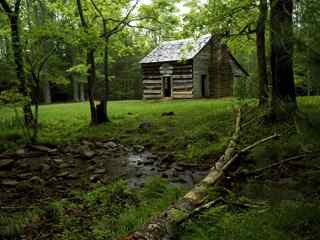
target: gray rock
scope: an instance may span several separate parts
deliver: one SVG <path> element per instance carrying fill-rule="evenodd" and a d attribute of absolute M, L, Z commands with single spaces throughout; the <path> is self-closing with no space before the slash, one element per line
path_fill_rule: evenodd
<path fill-rule="evenodd" d="M 91 177 L 89 178 L 91 182 L 97 182 L 99 179 L 99 175 L 91 175 L 93 176 L 89 176 Z"/>
<path fill-rule="evenodd" d="M 143 154 L 145 158 L 152 160 L 155 160 L 159 158 L 154 154 L 149 152 L 148 152 L 146 152 Z"/>
<path fill-rule="evenodd" d="M 46 172 L 50 170 L 52 168 L 47 164 L 41 164 L 41 170 L 42 172 Z"/>
<path fill-rule="evenodd" d="M 179 180 L 184 183 L 185 183 L 189 186 L 191 187 L 193 184 L 193 180 L 191 176 L 189 175 L 181 175 L 183 176 L 179 176 Z"/>
<path fill-rule="evenodd" d="M 76 173 L 71 173 L 73 174 L 69 174 L 67 177 L 71 179 L 75 179 L 79 177 L 80 176 Z"/>
<path fill-rule="evenodd" d="M 58 168 L 63 169 L 71 167 L 69 166 L 71 165 L 67 163 L 63 163 L 59 165 L 58 164 Z"/>
<path fill-rule="evenodd" d="M 33 176 L 32 173 L 31 173 L 27 172 L 29 173 L 24 173 L 17 175 L 18 178 L 23 179 L 28 179 L 32 177 Z"/>
<path fill-rule="evenodd" d="M 134 150 L 135 151 L 139 153 L 143 152 L 145 148 L 144 146 L 140 145 L 135 145 L 133 146 Z"/>
<path fill-rule="evenodd" d="M 15 161 L 11 159 L 3 159 L 1 160 L 0 161 L 0 169 L 6 169 L 11 167 Z"/>
<path fill-rule="evenodd" d="M 57 164 L 61 164 L 65 161 L 62 159 L 53 159 L 53 161 Z"/>
<path fill-rule="evenodd" d="M 93 166 L 89 166 L 87 169 L 88 171 L 92 171 L 95 170 L 96 166 L 92 165 Z"/>
<path fill-rule="evenodd" d="M 53 178 L 50 178 L 49 182 L 52 183 L 56 183 L 58 181 L 56 177 L 51 177 Z"/>
<path fill-rule="evenodd" d="M 103 144 L 104 147 L 107 148 L 116 148 L 118 146 L 115 142 L 111 141 L 108 142 Z"/>
<path fill-rule="evenodd" d="M 82 144 L 85 145 L 90 146 L 94 146 L 94 143 L 90 142 L 86 140 L 82 140 Z"/>
<path fill-rule="evenodd" d="M 86 159 L 91 159 L 97 154 L 93 151 L 89 150 L 83 150 L 82 153 L 82 157 Z"/>
<path fill-rule="evenodd" d="M 26 154 L 26 153 L 25 149 L 18 149 L 16 152 L 17 155 L 22 155 Z"/>
<path fill-rule="evenodd" d="M 1 183 L 3 186 L 12 187 L 14 187 L 18 185 L 19 183 L 18 181 L 11 179 L 4 179 L 6 180 L 2 180 Z"/>
<path fill-rule="evenodd" d="M 26 162 L 19 162 L 19 167 L 25 169 L 29 167 L 29 164 Z"/>
<path fill-rule="evenodd" d="M 166 154 L 161 160 L 161 164 L 172 164 L 174 161 L 174 155 L 172 154 Z"/>
<path fill-rule="evenodd" d="M 29 181 L 32 183 L 37 184 L 43 184 L 44 182 L 44 180 L 37 176 L 33 176 Z"/>
<path fill-rule="evenodd" d="M 102 168 L 104 169 L 98 169 L 93 172 L 96 174 L 102 174 L 106 173 L 106 169 Z"/>
<path fill-rule="evenodd" d="M 32 145 L 31 148 L 35 150 L 41 151 L 42 152 L 53 153 L 57 152 L 57 149 L 52 149 L 45 146 L 39 145 Z"/>
<path fill-rule="evenodd" d="M 69 175 L 69 172 L 67 171 L 63 171 L 65 172 L 62 172 L 58 174 L 57 173 L 57 177 L 65 177 Z"/>
<path fill-rule="evenodd" d="M 150 130 L 152 128 L 152 124 L 149 122 L 142 122 L 141 124 L 140 122 L 139 129 L 144 130 Z"/>

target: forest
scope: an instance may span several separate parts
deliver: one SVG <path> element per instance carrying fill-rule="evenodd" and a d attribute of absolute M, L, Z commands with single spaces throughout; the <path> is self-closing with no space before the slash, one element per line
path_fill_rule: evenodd
<path fill-rule="evenodd" d="M 320 1 L 314 0 L 0 0 L 0 239 L 9 240 L 81 240 L 209 240 L 213 239 L 236 240 L 247 239 L 258 240 L 320 240 L 320 31 Z"/>

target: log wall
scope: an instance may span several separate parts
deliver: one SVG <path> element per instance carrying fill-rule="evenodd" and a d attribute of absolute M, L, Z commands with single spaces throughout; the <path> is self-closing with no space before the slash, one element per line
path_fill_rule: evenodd
<path fill-rule="evenodd" d="M 196 98 L 205 97 L 210 95 L 209 87 L 210 81 L 209 70 L 211 55 L 211 45 L 209 44 L 203 48 L 197 55 L 194 59 L 193 72 L 194 72 L 193 77 L 193 96 Z M 202 75 L 206 75 L 205 92 L 205 96 L 202 96 Z"/>
<path fill-rule="evenodd" d="M 233 73 L 232 66 L 230 62 L 230 57 L 229 52 L 226 46 L 217 45 L 212 43 L 211 48 L 211 62 L 209 67 L 210 81 L 209 87 L 210 91 L 210 96 L 213 97 L 218 98 L 230 96 L 233 96 Z"/>
<path fill-rule="evenodd" d="M 172 80 L 172 98 L 191 98 L 193 97 L 192 93 L 193 89 L 193 62 L 194 61 L 190 60 L 182 63 L 177 62 L 173 62 L 169 63 L 173 68 L 173 74 L 170 76 Z M 162 76 L 160 73 L 160 66 L 165 63 L 149 63 L 142 65 L 143 75 L 144 76 L 143 81 L 143 85 L 144 89 L 143 94 L 144 99 L 159 99 L 163 97 L 163 90 L 162 86 L 163 82 Z"/>
<path fill-rule="evenodd" d="M 159 67 L 160 69 L 161 64 L 159 63 L 151 63 L 149 64 L 144 64 L 142 65 L 143 79 L 143 98 L 146 99 L 158 99 L 162 98 L 162 80 Z"/>

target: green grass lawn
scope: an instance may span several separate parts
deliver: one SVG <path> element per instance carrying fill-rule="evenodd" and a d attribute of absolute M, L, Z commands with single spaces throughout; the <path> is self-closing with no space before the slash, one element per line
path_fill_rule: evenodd
<path fill-rule="evenodd" d="M 112 101 L 109 105 L 109 110 L 111 122 L 97 127 L 89 127 L 90 117 L 88 102 L 45 105 L 40 107 L 40 121 L 41 127 L 39 137 L 39 142 L 50 144 L 62 144 L 76 142 L 82 139 L 112 139 L 128 145 L 141 144 L 154 151 L 175 152 L 177 159 L 191 160 L 195 162 L 205 159 L 214 158 L 222 152 L 233 129 L 233 109 L 241 104 L 235 99 L 227 99 L 177 100 L 164 101 Z M 13 145 L 24 143 L 22 132 L 17 126 L 21 125 L 21 120 L 16 118 L 12 111 L 0 107 L 0 141 L 3 140 L 2 150 Z M 316 118 L 320 115 L 316 113 L 320 105 L 320 97 L 305 97 L 299 99 L 300 109 L 312 118 Z M 139 129 L 139 124 L 149 122 L 151 126 L 148 130 Z M 174 116 L 160 116 L 165 112 L 174 112 Z M 251 100 L 247 102 L 254 104 L 256 100 Z"/>
<path fill-rule="evenodd" d="M 41 128 L 39 136 L 39 141 L 43 143 L 56 144 L 60 144 L 76 142 L 82 139 L 113 139 L 129 145 L 138 144 L 142 144 L 153 150 L 170 152 L 174 151 L 178 157 L 196 161 L 200 159 L 207 158 L 211 153 L 221 152 L 227 139 L 232 129 L 232 119 L 233 110 L 239 103 L 233 99 L 225 99 L 221 100 L 192 100 L 170 101 L 115 101 L 110 103 L 109 110 L 111 122 L 97 127 L 89 127 L 89 108 L 88 103 L 77 103 L 46 105 L 40 107 L 40 120 Z M 2 110 L 2 139 L 13 140 L 18 143 L 25 141 L 21 138 L 21 131 L 16 129 L 16 125 L 19 125 L 13 115 L 6 110 Z M 146 122 L 151 124 L 150 129 L 144 130 L 139 128 L 140 124 Z M 173 112 L 174 116 L 161 116 L 165 112 Z"/>

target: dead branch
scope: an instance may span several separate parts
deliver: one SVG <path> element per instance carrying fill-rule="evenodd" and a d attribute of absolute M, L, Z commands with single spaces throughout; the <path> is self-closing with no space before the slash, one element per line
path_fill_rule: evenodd
<path fill-rule="evenodd" d="M 231 138 L 227 148 L 222 156 L 210 170 L 207 176 L 181 199 L 175 204 L 168 208 L 165 212 L 151 220 L 151 221 L 140 229 L 132 233 L 125 237 L 119 239 L 126 240 L 151 240 L 172 239 L 175 234 L 175 230 L 177 226 L 193 215 L 204 209 L 208 209 L 218 203 L 221 199 L 217 199 L 202 206 L 202 204 L 208 199 L 208 188 L 218 183 L 223 178 L 225 170 L 242 154 L 247 152 L 258 145 L 279 136 L 276 134 L 260 140 L 236 153 L 237 145 L 240 135 L 241 110 L 239 109 L 236 116 L 235 130 Z"/>
<path fill-rule="evenodd" d="M 243 124 L 242 123 L 242 128 L 244 128 L 248 126 L 254 122 L 259 120 L 268 115 L 265 113 L 262 114 L 256 117 L 252 118 Z"/>
<path fill-rule="evenodd" d="M 246 153 L 250 150 L 261 144 L 271 140 L 280 136 L 281 135 L 275 134 L 274 135 L 264 138 L 248 146 L 241 150 L 231 158 L 229 162 L 228 162 L 224 165 L 223 170 L 227 169 L 232 162 L 236 159 L 242 154 Z"/>
<path fill-rule="evenodd" d="M 271 140 L 272 139 L 280 137 L 280 135 L 278 134 L 274 134 L 274 135 L 264 138 L 245 148 L 240 151 L 240 153 L 244 153 L 247 152 L 252 149 L 256 147 L 256 146 Z"/>
<path fill-rule="evenodd" d="M 203 205 L 193 210 L 191 214 L 186 218 L 183 219 L 179 222 L 177 222 L 177 225 L 181 225 L 183 223 L 187 220 L 191 218 L 192 218 L 200 213 L 205 210 L 207 210 L 211 208 L 221 202 L 225 202 L 223 198 L 221 197 L 218 198 Z"/>
<path fill-rule="evenodd" d="M 253 171 L 244 174 L 242 175 L 248 176 L 252 176 L 257 175 L 261 173 L 271 169 L 274 168 L 278 167 L 291 161 L 299 160 L 304 158 L 309 157 L 320 156 L 316 154 L 301 154 L 303 155 L 299 155 L 291 157 L 290 157 L 281 161 L 274 163 L 262 168 L 257 169 Z"/>

